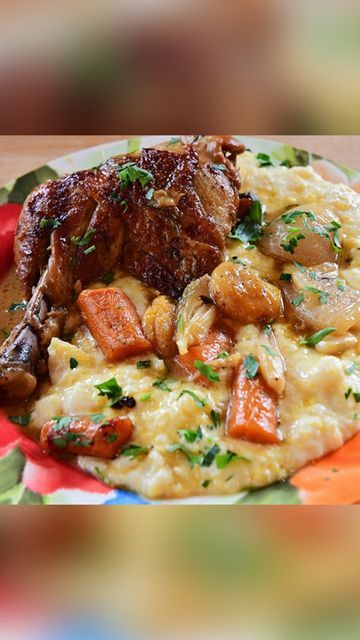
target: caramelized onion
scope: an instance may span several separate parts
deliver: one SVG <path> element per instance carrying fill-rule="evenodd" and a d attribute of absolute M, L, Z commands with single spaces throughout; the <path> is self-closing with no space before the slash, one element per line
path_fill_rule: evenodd
<path fill-rule="evenodd" d="M 286 270 L 292 275 L 292 282 L 281 282 L 285 305 L 285 314 L 303 328 L 308 327 L 313 330 L 319 330 L 330 326 L 336 328 L 336 334 L 343 335 L 353 327 L 360 327 L 360 292 L 353 289 L 347 285 L 343 279 L 339 278 L 338 270 L 335 264 L 327 263 L 314 267 L 310 270 L 291 267 Z"/>
<path fill-rule="evenodd" d="M 190 346 L 200 344 L 205 339 L 216 319 L 217 315 L 217 311 L 209 295 L 209 291 L 210 275 L 204 275 L 187 286 L 179 303 L 177 311 L 177 322 L 176 343 L 181 355 L 186 354 Z"/>
<path fill-rule="evenodd" d="M 259 250 L 265 254 L 284 261 L 294 260 L 306 266 L 311 266 L 327 262 L 335 262 L 337 254 L 333 242 L 333 233 L 327 229 L 335 219 L 333 212 L 319 204 L 312 203 L 298 206 L 277 217 L 264 228 L 262 237 L 258 245 Z M 303 215 L 291 217 L 296 212 L 303 212 Z"/>

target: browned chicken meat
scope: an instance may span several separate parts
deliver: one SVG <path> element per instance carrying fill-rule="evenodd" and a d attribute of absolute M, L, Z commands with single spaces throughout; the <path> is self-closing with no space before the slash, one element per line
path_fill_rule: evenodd
<path fill-rule="evenodd" d="M 121 263 L 134 276 L 172 298 L 179 298 L 187 285 L 193 280 L 211 272 L 222 261 L 226 238 L 241 211 L 239 192 L 240 181 L 234 165 L 237 155 L 244 151 L 243 145 L 229 136 L 198 136 L 192 143 L 176 141 L 128 155 L 115 157 L 96 168 L 71 174 L 39 186 L 27 197 L 19 223 L 15 244 L 16 263 L 25 298 L 29 301 L 23 321 L 13 331 L 0 350 L 0 399 L 26 398 L 35 390 L 38 375 L 46 371 L 47 348 L 52 337 L 60 335 L 70 306 L 81 289 Z"/>

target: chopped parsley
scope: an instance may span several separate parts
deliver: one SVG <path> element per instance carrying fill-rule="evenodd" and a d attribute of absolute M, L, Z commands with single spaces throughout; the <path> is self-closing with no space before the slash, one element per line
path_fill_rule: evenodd
<path fill-rule="evenodd" d="M 310 286 L 305 286 L 303 290 L 308 291 L 317 295 L 318 295 L 320 304 L 327 304 L 328 298 L 330 294 L 320 289 Z"/>
<path fill-rule="evenodd" d="M 291 304 L 296 307 L 300 305 L 304 300 L 304 297 L 302 293 L 298 293 L 292 301 Z"/>
<path fill-rule="evenodd" d="M 28 426 L 31 420 L 32 412 L 29 412 L 29 413 L 21 415 L 8 415 L 8 419 L 13 423 L 22 426 Z"/>
<path fill-rule="evenodd" d="M 215 444 L 205 453 L 201 462 L 201 466 L 206 467 L 210 467 L 211 465 L 214 461 L 216 457 L 220 452 L 220 448 L 219 446 Z"/>
<path fill-rule="evenodd" d="M 178 430 L 179 435 L 185 439 L 188 443 L 193 443 L 202 439 L 203 435 L 201 427 L 199 426 L 196 430 L 188 429 L 184 429 Z"/>
<path fill-rule="evenodd" d="M 7 310 L 9 312 L 15 312 L 21 310 L 25 310 L 27 306 L 27 303 L 25 302 L 15 302 L 17 303 L 12 303 Z"/>
<path fill-rule="evenodd" d="M 72 236 L 71 238 L 71 242 L 76 245 L 82 247 L 88 244 L 96 233 L 96 229 L 89 229 L 89 230 L 82 238 L 79 236 Z"/>
<path fill-rule="evenodd" d="M 186 456 L 192 468 L 197 464 L 201 464 L 201 457 L 192 453 L 191 452 L 187 447 L 179 443 L 175 443 L 177 444 L 170 445 L 167 449 L 168 452 L 172 453 L 180 451 L 181 452 Z"/>
<path fill-rule="evenodd" d="M 244 456 L 240 456 L 234 452 L 227 450 L 226 452 L 222 453 L 218 453 L 216 457 L 216 464 L 218 469 L 223 469 L 228 466 L 231 462 L 238 461 L 250 462 L 250 460 Z"/>
<path fill-rule="evenodd" d="M 346 375 L 351 375 L 358 369 L 359 365 L 359 364 L 354 362 L 350 365 L 345 370 Z"/>
<path fill-rule="evenodd" d="M 5 340 L 10 336 L 10 332 L 9 332 L 6 330 L 2 328 L 1 330 L 1 334 L 2 334 L 4 340 Z"/>
<path fill-rule="evenodd" d="M 122 450 L 121 454 L 126 457 L 127 457 L 131 460 L 133 460 L 141 455 L 146 454 L 149 452 L 149 448 L 147 447 L 142 446 L 134 444 L 130 444 L 126 446 Z"/>
<path fill-rule="evenodd" d="M 264 153 L 258 153 L 256 156 L 257 161 L 258 159 L 259 165 L 260 167 L 273 166 L 274 166 L 269 155 Z"/>
<path fill-rule="evenodd" d="M 236 256 L 232 256 L 230 261 L 234 264 L 239 264 L 245 267 L 247 266 L 245 261 Z"/>
<path fill-rule="evenodd" d="M 228 357 L 229 357 L 229 353 L 225 351 L 217 355 L 215 359 L 224 359 Z"/>
<path fill-rule="evenodd" d="M 80 419 L 75 416 L 56 416 L 51 419 L 57 424 L 54 426 L 54 430 L 57 431 L 68 428 L 73 421 L 79 420 Z"/>
<path fill-rule="evenodd" d="M 177 330 L 179 333 L 183 332 L 184 328 L 184 321 L 183 314 L 180 312 L 177 319 Z"/>
<path fill-rule="evenodd" d="M 107 396 L 111 400 L 112 400 L 111 404 L 118 402 L 122 395 L 123 391 L 121 387 L 118 384 L 114 377 L 106 381 L 94 386 L 99 392 L 98 396 Z"/>
<path fill-rule="evenodd" d="M 213 169 L 224 172 L 225 171 L 227 171 L 227 169 L 226 165 L 222 164 L 213 164 L 211 165 Z"/>
<path fill-rule="evenodd" d="M 309 337 L 305 337 L 304 339 L 300 340 L 300 344 L 304 346 L 308 346 L 311 347 L 316 345 L 323 340 L 326 336 L 335 331 L 336 331 L 336 328 L 332 327 L 328 327 L 330 328 L 325 328 L 317 332 L 311 336 Z"/>
<path fill-rule="evenodd" d="M 169 145 L 175 145 L 181 143 L 182 143 L 182 139 L 179 137 L 172 137 L 169 142 Z"/>
<path fill-rule="evenodd" d="M 348 388 L 345 394 L 344 393 L 345 399 L 347 399 L 352 395 L 356 403 L 360 403 L 360 392 L 354 392 L 352 388 Z"/>
<path fill-rule="evenodd" d="M 270 336 L 272 332 L 272 328 L 270 324 L 266 324 L 263 329 L 263 331 L 265 335 Z"/>
<path fill-rule="evenodd" d="M 250 243 L 252 249 L 252 245 L 260 239 L 262 231 L 263 219 L 263 212 L 261 204 L 258 199 L 253 199 L 250 210 L 243 219 L 235 225 L 229 237 L 245 243 Z"/>
<path fill-rule="evenodd" d="M 278 354 L 271 349 L 271 348 L 266 345 L 262 344 L 261 347 L 266 350 L 269 355 L 276 357 L 277 355 Z"/>
<path fill-rule="evenodd" d="M 174 381 L 170 378 L 168 379 L 159 379 L 154 382 L 152 386 L 155 388 L 161 389 L 162 391 L 171 392 L 171 388 L 168 385 L 168 384 L 173 382 Z"/>
<path fill-rule="evenodd" d="M 139 398 L 141 400 L 139 401 L 145 402 L 150 400 L 151 398 L 151 392 L 150 394 L 149 392 L 144 394 Z"/>
<path fill-rule="evenodd" d="M 54 229 L 58 228 L 62 224 L 60 220 L 56 219 L 54 219 L 42 218 L 40 222 L 40 228 L 42 229 L 47 228 Z"/>
<path fill-rule="evenodd" d="M 344 281 L 340 280 L 342 279 L 337 279 L 336 282 L 338 290 L 342 291 L 343 293 L 345 290 L 345 286 Z"/>
<path fill-rule="evenodd" d="M 202 483 L 202 487 L 206 489 L 208 488 L 211 483 L 211 481 L 212 480 L 208 479 L 206 480 Z"/>
<path fill-rule="evenodd" d="M 280 277 L 280 281 L 287 281 L 291 282 L 292 280 L 292 274 L 290 273 L 281 273 Z"/>
<path fill-rule="evenodd" d="M 84 254 L 87 255 L 91 253 L 96 250 L 96 245 L 91 245 L 90 247 L 85 250 L 84 249 Z"/>
<path fill-rule="evenodd" d="M 74 369 L 77 368 L 78 364 L 78 361 L 73 357 L 72 356 L 69 360 L 70 369 Z"/>
<path fill-rule="evenodd" d="M 121 166 L 118 172 L 118 177 L 121 183 L 121 188 L 126 188 L 137 181 L 144 187 L 150 182 L 154 182 L 154 178 L 153 174 L 146 170 L 141 168 L 134 162 L 127 162 Z"/>
<path fill-rule="evenodd" d="M 279 245 L 284 249 L 284 251 L 291 253 L 289 254 L 294 254 L 294 251 L 298 244 L 300 240 L 305 239 L 305 235 L 301 232 L 299 227 L 288 226 L 288 233 L 284 239 L 284 242 Z"/>
<path fill-rule="evenodd" d="M 220 380 L 218 373 L 209 365 L 199 360 L 195 360 L 194 363 L 195 368 L 204 376 L 211 382 L 219 382 Z"/>
<path fill-rule="evenodd" d="M 305 211 L 299 211 L 297 210 L 290 213 L 286 213 L 281 216 L 286 225 L 292 224 L 295 220 L 299 218 L 303 218 L 305 216 L 310 219 L 314 221 L 315 221 L 315 217 L 313 213 Z"/>
<path fill-rule="evenodd" d="M 185 395 L 189 395 L 193 400 L 197 407 L 201 408 L 205 406 L 206 406 L 207 402 L 205 399 L 201 399 L 196 393 L 190 390 L 184 389 L 177 398 L 178 400 Z"/>
<path fill-rule="evenodd" d="M 216 410 L 211 410 L 210 415 L 211 419 L 213 423 L 214 428 L 219 428 L 221 425 L 221 414 L 215 411 Z"/>
<path fill-rule="evenodd" d="M 136 365 L 137 369 L 145 369 L 150 368 L 152 363 L 151 360 L 145 360 L 141 361 L 138 361 Z"/>
<path fill-rule="evenodd" d="M 342 249 L 341 243 L 339 237 L 339 228 L 340 230 L 341 226 L 339 223 L 334 220 L 332 220 L 330 226 L 329 224 L 326 228 L 328 232 L 333 234 L 332 243 L 333 248 L 338 254 Z"/>
<path fill-rule="evenodd" d="M 249 356 L 245 357 L 243 362 L 246 372 L 246 377 L 250 380 L 254 380 L 258 374 L 259 364 L 255 359 L 253 355 L 251 353 Z"/>
<path fill-rule="evenodd" d="M 114 433 L 110 434 L 109 433 L 106 437 L 106 442 L 110 444 L 116 442 L 118 439 L 118 434 Z"/>
<path fill-rule="evenodd" d="M 116 272 L 112 271 L 104 274 L 100 279 L 100 281 L 107 285 L 111 284 L 114 281 L 115 277 L 115 273 Z"/>

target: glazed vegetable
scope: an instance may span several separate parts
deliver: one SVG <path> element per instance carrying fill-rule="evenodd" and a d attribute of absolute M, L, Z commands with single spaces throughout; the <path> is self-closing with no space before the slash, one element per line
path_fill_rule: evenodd
<path fill-rule="evenodd" d="M 248 377 L 246 368 L 241 361 L 234 372 L 230 401 L 227 416 L 227 432 L 230 437 L 243 439 L 260 444 L 280 444 L 281 439 L 277 431 L 278 420 L 276 399 L 273 393 L 259 373 L 253 380 Z"/>
<path fill-rule="evenodd" d="M 163 358 L 168 358 L 172 357 L 176 354 L 177 350 L 175 342 L 175 306 L 167 296 L 159 296 L 155 298 L 143 317 L 143 328 L 146 337 L 152 345 L 155 351 Z"/>
<path fill-rule="evenodd" d="M 216 305 L 224 315 L 243 324 L 251 324 L 261 321 L 270 321 L 279 317 L 282 311 L 282 300 L 280 290 L 275 286 L 265 281 L 250 269 L 245 269 L 241 265 L 228 262 L 223 262 L 212 273 L 210 284 L 210 294 Z"/>
<path fill-rule="evenodd" d="M 186 354 L 177 356 L 174 360 L 176 366 L 180 368 L 180 373 L 186 373 L 190 378 L 197 374 L 200 381 L 207 385 L 209 384 L 210 378 L 200 373 L 199 362 L 206 362 L 214 360 L 220 354 L 231 350 L 233 342 L 229 334 L 223 330 L 215 327 L 208 335 L 204 341 L 199 345 L 191 347 Z"/>
<path fill-rule="evenodd" d="M 191 283 L 185 289 L 177 310 L 177 321 L 176 342 L 180 354 L 186 354 L 190 346 L 200 344 L 208 334 L 216 319 L 217 315 L 216 309 L 209 295 L 209 291 L 210 275 L 205 275 Z"/>
<path fill-rule="evenodd" d="M 348 286 L 339 276 L 336 265 L 326 263 L 315 267 L 310 270 L 298 265 L 287 269 L 291 274 L 291 282 L 281 282 L 285 305 L 285 314 L 302 328 L 307 327 L 314 331 L 324 329 L 328 327 L 335 327 L 337 335 L 343 335 L 353 327 L 360 326 L 360 292 Z"/>
<path fill-rule="evenodd" d="M 259 250 L 265 254 L 284 261 L 296 260 L 306 266 L 311 266 L 326 262 L 334 262 L 340 247 L 338 232 L 340 227 L 331 211 L 318 204 L 311 203 L 299 206 L 279 216 L 263 229 L 263 234 L 258 246 Z"/>
<path fill-rule="evenodd" d="M 151 350 L 151 344 L 144 336 L 138 314 L 131 300 L 119 288 L 105 288 L 107 289 L 85 290 L 80 294 L 77 303 L 84 321 L 105 357 L 111 361 L 119 361 Z"/>
<path fill-rule="evenodd" d="M 55 418 L 49 421 L 42 427 L 40 439 L 44 452 L 60 452 L 111 459 L 116 457 L 125 443 L 130 439 L 133 431 L 133 425 L 130 419 L 126 417 L 117 417 L 108 421 L 104 421 L 104 416 L 98 416 L 78 417 L 74 416 Z M 102 423 L 98 423 L 98 418 L 103 419 Z"/>

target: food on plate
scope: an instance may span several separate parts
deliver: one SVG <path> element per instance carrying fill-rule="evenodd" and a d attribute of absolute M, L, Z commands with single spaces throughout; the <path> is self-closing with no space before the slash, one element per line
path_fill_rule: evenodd
<path fill-rule="evenodd" d="M 25 202 L 16 237 L 16 262 L 25 302 L 10 304 L 18 321 L 0 349 L 0 396 L 3 402 L 16 401 L 27 416 L 27 431 L 40 441 L 44 454 L 62 457 L 113 486 L 126 487 L 152 499 L 231 494 L 283 480 L 306 464 L 336 449 L 360 429 L 360 196 L 347 185 L 328 183 L 310 167 L 274 165 L 244 148 L 241 142 L 228 136 L 198 136 L 167 141 L 159 146 L 112 158 L 98 167 L 53 180 L 35 189 Z"/>

